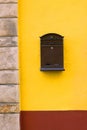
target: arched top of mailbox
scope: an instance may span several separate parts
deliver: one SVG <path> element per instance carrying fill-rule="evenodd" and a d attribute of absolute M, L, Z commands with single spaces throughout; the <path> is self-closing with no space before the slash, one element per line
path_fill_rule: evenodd
<path fill-rule="evenodd" d="M 42 41 L 43 40 L 52 40 L 63 39 L 63 36 L 55 33 L 49 33 L 47 34 L 46 34 L 40 37 Z"/>

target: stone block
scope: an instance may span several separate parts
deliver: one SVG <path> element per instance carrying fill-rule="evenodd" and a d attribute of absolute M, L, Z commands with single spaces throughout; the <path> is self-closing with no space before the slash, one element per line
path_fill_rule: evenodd
<path fill-rule="evenodd" d="M 4 48 L 0 48 L 0 70 L 5 69 L 18 69 L 18 47 L 2 47 Z"/>
<path fill-rule="evenodd" d="M 20 128 L 19 123 L 20 125 L 19 118 L 19 114 L 0 114 L 0 130 L 20 130 Z"/>
<path fill-rule="evenodd" d="M 0 102 L 19 102 L 19 89 L 18 85 L 0 85 Z"/>
<path fill-rule="evenodd" d="M 1 102 L 0 107 L 0 113 L 18 113 L 19 111 L 19 104 L 18 103 L 14 104 L 8 103 L 10 104 L 2 104 Z"/>
<path fill-rule="evenodd" d="M 18 10 L 17 12 L 18 7 L 17 9 L 17 4 L 0 4 L 0 17 L 8 17 L 6 18 L 11 17 L 17 17 L 17 14 Z"/>
<path fill-rule="evenodd" d="M 5 71 L 0 71 L 0 84 L 18 84 L 19 80 L 18 79 L 18 71 L 16 70 L 3 70 Z"/>
<path fill-rule="evenodd" d="M 18 2 L 18 0 L 0 0 L 0 3 L 11 3 Z"/>
<path fill-rule="evenodd" d="M 0 19 L 0 36 L 17 36 L 18 29 L 17 28 L 17 18 L 7 18 L 5 19 Z"/>
<path fill-rule="evenodd" d="M 19 45 L 18 44 L 18 37 L 0 37 L 0 47 L 4 47 L 5 46 L 9 47 L 10 46 L 11 47 Z"/>

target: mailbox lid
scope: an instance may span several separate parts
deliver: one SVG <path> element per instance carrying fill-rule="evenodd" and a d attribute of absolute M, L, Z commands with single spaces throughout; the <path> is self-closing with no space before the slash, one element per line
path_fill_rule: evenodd
<path fill-rule="evenodd" d="M 54 40 L 63 39 L 63 36 L 55 33 L 49 33 L 47 34 L 46 34 L 40 37 L 42 41 L 43 40 Z"/>
<path fill-rule="evenodd" d="M 56 44 L 60 45 L 58 44 L 63 44 L 63 36 L 62 36 L 58 34 L 52 33 L 48 33 L 50 34 L 46 34 L 39 38 L 41 38 L 41 45 L 47 45 L 52 44 L 50 45 L 55 44 L 56 46 Z"/>

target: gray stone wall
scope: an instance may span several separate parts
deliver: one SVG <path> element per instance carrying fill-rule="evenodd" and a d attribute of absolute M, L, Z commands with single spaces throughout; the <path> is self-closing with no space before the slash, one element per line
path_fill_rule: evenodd
<path fill-rule="evenodd" d="M 18 27 L 17 23 L 18 17 L 17 5 L 17 0 L 0 0 L 0 130 L 20 130 L 19 112 L 19 81 L 18 74 L 19 76 L 18 69 L 18 39 L 17 34 L 18 36 L 18 31 L 17 27 Z"/>

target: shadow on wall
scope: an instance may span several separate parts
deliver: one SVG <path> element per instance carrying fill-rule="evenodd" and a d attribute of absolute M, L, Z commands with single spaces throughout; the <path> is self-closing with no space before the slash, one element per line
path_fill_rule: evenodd
<path fill-rule="evenodd" d="M 63 75 L 65 71 L 41 71 L 44 76 L 52 78 L 55 77 L 53 78 L 58 77 L 59 77 Z"/>

